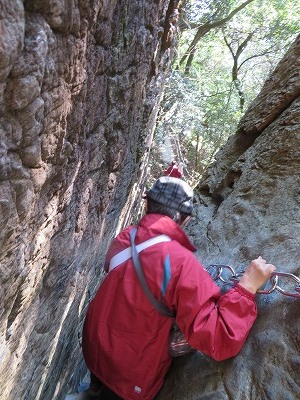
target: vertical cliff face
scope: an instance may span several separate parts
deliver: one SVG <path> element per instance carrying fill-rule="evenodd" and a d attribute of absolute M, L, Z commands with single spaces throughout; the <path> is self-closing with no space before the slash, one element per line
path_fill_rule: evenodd
<path fill-rule="evenodd" d="M 76 0 L 64 0 L 59 2 L 52 0 L 1 1 L 0 74 L 0 220 L 1 299 L 0 340 L 0 399 L 62 399 L 71 376 L 76 383 L 80 369 L 80 346 L 78 336 L 87 303 L 101 277 L 101 267 L 107 245 L 126 213 L 121 214 L 132 185 L 140 176 L 147 158 L 147 149 L 151 139 L 166 70 L 172 57 L 171 49 L 174 39 L 177 2 L 166 0 Z"/>
<path fill-rule="evenodd" d="M 199 184 L 196 191 L 198 199 L 197 216 L 189 232 L 198 248 L 198 256 L 205 266 L 213 263 L 230 265 L 238 272 L 242 271 L 249 261 L 259 255 L 277 266 L 277 271 L 294 275 L 279 276 L 275 290 L 269 294 L 256 295 L 259 313 L 258 318 L 250 333 L 245 346 L 236 358 L 218 363 L 198 353 L 176 360 L 165 385 L 158 399 L 186 400 L 195 399 L 215 400 L 224 399 L 244 400 L 265 399 L 279 400 L 283 399 L 296 400 L 299 396 L 299 340 L 300 336 L 299 313 L 300 299 L 290 295 L 299 295 L 300 281 L 299 253 L 300 249 L 300 125 L 300 36 L 266 82 L 260 93 L 243 117 L 237 131 L 218 154 L 215 162 L 209 169 L 205 178 Z M 219 279 L 218 284 L 226 291 L 232 286 L 224 285 Z M 265 290 L 271 290 L 274 282 L 266 284 Z M 221 276 L 228 280 L 232 274 L 227 272 Z"/>
<path fill-rule="evenodd" d="M 101 280 L 101 268 L 107 246 L 115 232 L 126 222 L 143 176 L 166 71 L 171 61 L 176 29 L 177 2 L 166 0 L 20 0 L 8 1 L 0 0 L 0 105 L 1 109 L 0 124 L 0 286 L 2 303 L 0 322 L 0 399 L 44 400 L 63 399 L 67 390 L 78 381 L 83 368 L 80 345 L 81 324 L 89 299 Z M 197 217 L 190 227 L 190 234 L 199 249 L 199 257 L 205 265 L 212 263 L 231 264 L 238 271 L 259 254 L 274 263 L 279 271 L 300 275 L 298 258 L 300 230 L 299 209 L 299 148 L 300 42 L 298 38 L 244 116 L 237 133 L 229 139 L 197 189 Z M 259 317 L 242 352 L 233 360 L 217 364 L 198 353 L 176 360 L 159 398 L 164 400 L 219 399 L 251 400 L 264 398 L 295 400 L 299 393 L 299 323 L 299 300 L 275 292 L 258 297 Z M 287 291 L 295 292 L 296 282 L 289 280 Z"/>

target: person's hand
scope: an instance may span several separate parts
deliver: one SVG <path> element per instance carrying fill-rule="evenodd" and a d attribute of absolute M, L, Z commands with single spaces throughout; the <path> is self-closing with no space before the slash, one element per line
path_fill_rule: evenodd
<path fill-rule="evenodd" d="M 244 273 L 239 282 L 239 284 L 250 292 L 255 294 L 258 289 L 268 280 L 271 274 L 276 268 L 273 264 L 267 264 L 265 260 L 260 256 L 256 259 L 251 261 L 251 262 L 246 269 Z"/>

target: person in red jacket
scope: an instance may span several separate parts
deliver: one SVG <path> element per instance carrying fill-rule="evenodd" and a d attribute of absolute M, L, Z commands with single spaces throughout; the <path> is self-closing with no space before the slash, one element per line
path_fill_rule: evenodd
<path fill-rule="evenodd" d="M 183 175 L 183 173 L 176 160 L 173 160 L 171 164 L 164 173 L 165 176 L 168 176 L 177 178 L 181 178 Z"/>
<path fill-rule="evenodd" d="M 161 388 L 171 363 L 171 357 L 168 351 L 168 343 L 172 320 L 155 309 L 145 294 L 139 281 L 131 258 L 120 259 L 120 254 L 130 247 L 130 232 L 137 227 L 135 244 L 138 245 L 153 237 L 163 234 L 168 236 L 170 240 L 158 243 L 146 248 L 138 254 L 149 289 L 159 301 L 163 302 L 169 310 L 176 312 L 176 322 L 191 346 L 216 360 L 225 360 L 239 353 L 257 316 L 255 294 L 258 288 L 268 279 L 275 268 L 260 257 L 250 262 L 239 282 L 231 290 L 221 295 L 220 289 L 213 281 L 209 274 L 194 255 L 195 248 L 191 243 L 182 228 L 191 216 L 193 209 L 193 189 L 181 179 L 165 176 L 158 179 L 146 194 L 146 214 L 142 217 L 137 226 L 130 226 L 119 233 L 112 243 L 106 256 L 105 269 L 108 273 L 88 308 L 83 329 L 83 353 L 86 364 L 91 374 L 90 399 L 152 400 Z"/>

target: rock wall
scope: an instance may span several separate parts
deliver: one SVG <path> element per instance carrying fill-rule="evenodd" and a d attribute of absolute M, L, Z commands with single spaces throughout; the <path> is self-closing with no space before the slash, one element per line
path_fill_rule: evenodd
<path fill-rule="evenodd" d="M 277 266 L 277 272 L 290 273 L 298 278 L 278 276 L 278 286 L 290 294 L 300 295 L 300 267 L 299 262 L 300 244 L 300 41 L 300 35 L 266 82 L 260 93 L 242 118 L 238 130 L 221 150 L 196 190 L 198 201 L 196 218 L 189 228 L 189 232 L 198 248 L 198 257 L 204 265 L 217 264 L 231 265 L 238 273 L 254 258 L 260 255 Z M 175 361 L 165 385 L 157 400 L 252 400 L 256 399 L 295 400 L 300 399 L 300 331 L 299 316 L 300 298 L 282 295 L 276 288 L 271 294 L 257 294 L 259 315 L 243 349 L 237 357 L 218 363 L 199 353 L 185 356 Z M 273 287 L 270 281 L 264 289 L 268 290 Z M 222 289 L 227 290 L 228 286 L 219 282 Z M 227 280 L 230 274 L 224 275 Z"/>
<path fill-rule="evenodd" d="M 101 271 L 104 255 L 111 238 L 131 217 L 143 180 L 165 74 L 171 60 L 176 30 L 177 2 L 168 0 L 13 0 L 0 0 L 0 223 L 0 280 L 2 305 L 0 320 L 0 398 L 4 400 L 62 400 L 69 389 L 75 388 L 84 372 L 80 346 L 81 323 L 89 300 L 102 278 Z M 277 271 L 289 272 L 299 277 L 300 197 L 299 185 L 300 43 L 299 37 L 269 79 L 241 122 L 237 132 L 220 152 L 197 189 L 197 216 L 189 228 L 192 238 L 199 249 L 198 258 L 206 265 L 213 263 L 231 264 L 238 272 L 253 258 L 260 255 L 277 265 Z M 299 398 L 299 299 L 284 295 L 275 290 L 269 295 L 258 295 L 259 317 L 241 353 L 233 359 L 217 363 L 198 353 L 176 360 L 157 400 L 229 399 L 240 400 L 266 399 L 279 400 L 295 400 Z M 281 286 L 295 293 L 296 282 L 279 276 Z"/>
<path fill-rule="evenodd" d="M 130 192 L 133 183 L 140 179 L 144 170 L 166 71 L 173 56 L 171 49 L 175 39 L 178 1 L 162 0 L 12 0 L 0 0 L 0 211 L 1 312 L 0 323 L 0 399 L 44 400 L 63 399 L 67 391 L 78 382 L 83 369 L 80 345 L 81 322 L 89 299 L 101 280 L 101 266 L 108 243 L 127 215 L 136 192 Z"/>

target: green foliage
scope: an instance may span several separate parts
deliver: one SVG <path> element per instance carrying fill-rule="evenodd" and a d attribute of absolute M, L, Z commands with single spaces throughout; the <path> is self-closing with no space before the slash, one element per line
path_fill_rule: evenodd
<path fill-rule="evenodd" d="M 202 1 L 196 0 L 190 0 L 185 3 L 184 7 L 188 20 L 193 24 L 198 24 L 198 25 L 213 21 L 213 20 L 218 19 L 224 18 L 231 10 L 235 5 L 236 1 L 228 0 L 219 1 L 213 0 L 206 0 Z"/>
<path fill-rule="evenodd" d="M 179 62 L 185 55 L 199 28 L 204 25 L 224 18 L 244 2 L 233 0 L 209 0 L 203 1 L 191 0 L 185 2 L 184 25 L 180 38 L 177 57 L 174 63 L 174 69 L 168 78 L 156 132 L 154 149 L 156 151 L 153 164 L 162 166 L 167 160 L 160 159 L 157 164 L 163 140 L 171 139 L 173 154 L 180 160 L 186 160 L 187 180 L 194 181 L 199 178 L 213 159 L 214 155 L 236 129 L 238 123 L 245 110 L 260 90 L 265 80 L 300 31 L 299 25 L 300 3 L 292 0 L 254 0 L 232 17 L 226 24 L 207 31 L 200 39 L 188 75 L 186 75 L 185 66 Z M 241 108 L 241 98 L 244 103 Z"/>

